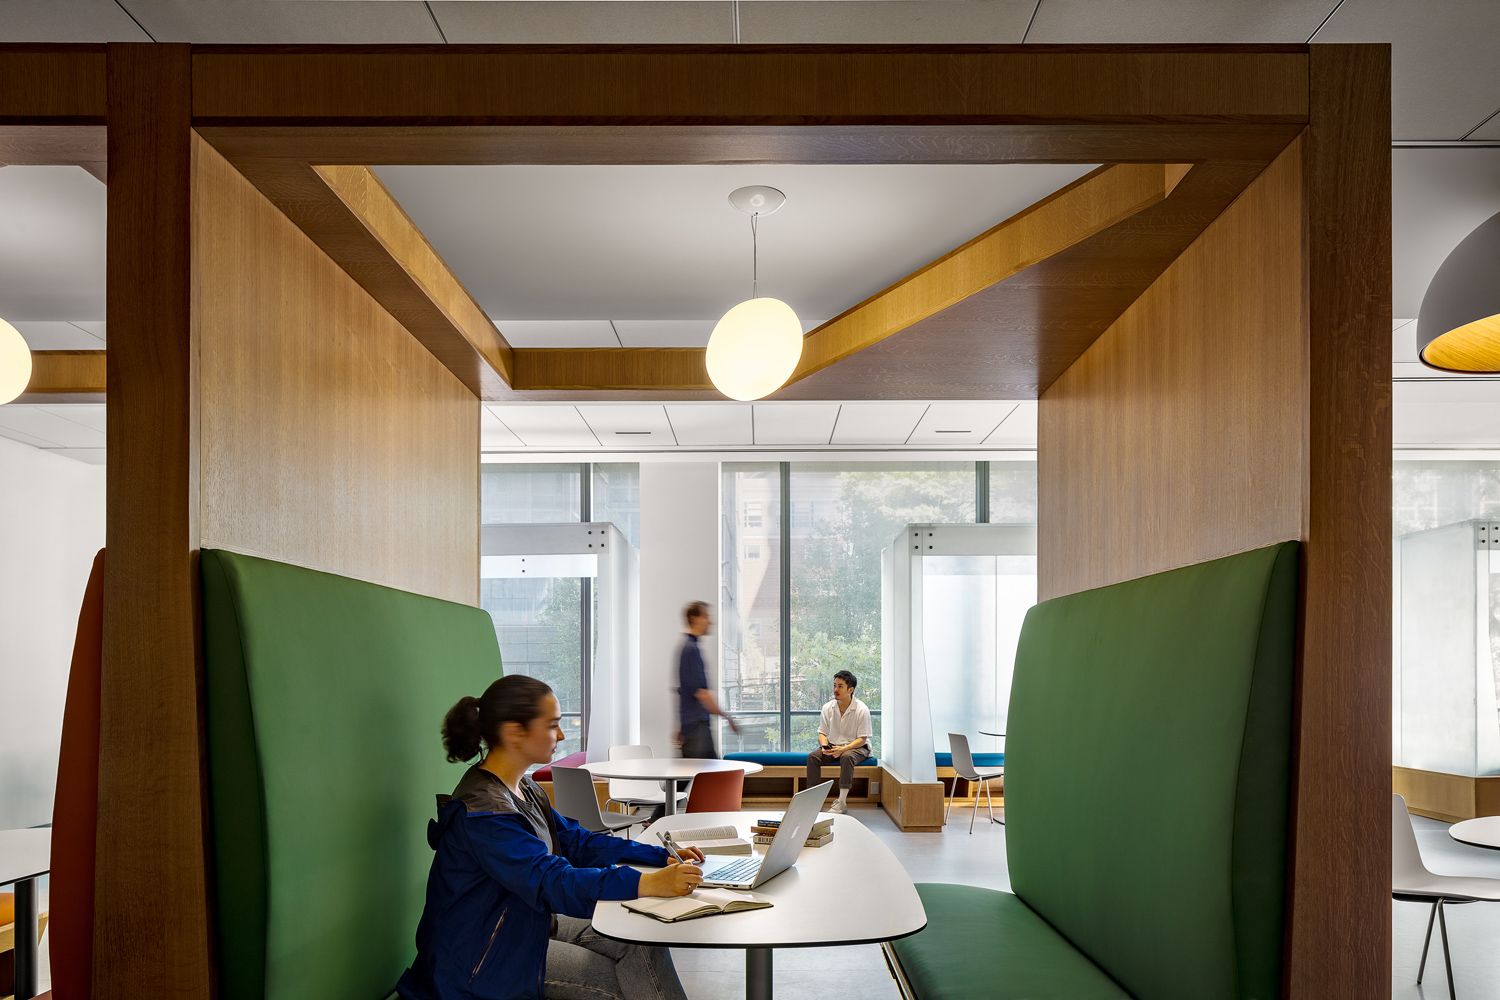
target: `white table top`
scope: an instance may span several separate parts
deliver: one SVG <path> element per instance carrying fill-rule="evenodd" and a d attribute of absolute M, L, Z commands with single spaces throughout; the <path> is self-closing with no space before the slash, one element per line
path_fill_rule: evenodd
<path fill-rule="evenodd" d="M 1448 833 L 1454 840 L 1474 846 L 1496 850 L 1500 850 L 1500 816 L 1486 816 L 1460 822 L 1450 827 Z"/>
<path fill-rule="evenodd" d="M 882 841 L 854 817 L 839 814 L 834 818 L 834 841 L 821 848 L 803 848 L 795 866 L 753 891 L 774 903 L 771 908 L 717 915 L 671 923 L 628 911 L 617 901 L 601 901 L 596 905 L 592 927 L 601 934 L 625 941 L 681 947 L 786 947 L 845 945 L 893 940 L 925 928 L 928 918 L 909 875 Z M 662 818 L 638 839 L 657 845 L 659 831 L 734 824 L 745 839 L 756 819 L 782 816 L 780 809 L 756 811 L 680 814 Z"/>
<path fill-rule="evenodd" d="M 673 757 L 675 758 L 641 758 L 588 762 L 583 765 L 594 777 L 617 779 L 672 780 L 688 780 L 700 773 L 738 770 L 751 774 L 763 770 L 762 765 L 754 762 Z"/>
<path fill-rule="evenodd" d="M 0 886 L 6 885 L 45 874 L 50 870 L 51 828 L 37 828 L 0 831 Z"/>
<path fill-rule="evenodd" d="M 1006 736 L 1006 733 L 1001 731 L 981 729 L 977 731 L 982 735 L 997 737 L 1002 737 Z"/>

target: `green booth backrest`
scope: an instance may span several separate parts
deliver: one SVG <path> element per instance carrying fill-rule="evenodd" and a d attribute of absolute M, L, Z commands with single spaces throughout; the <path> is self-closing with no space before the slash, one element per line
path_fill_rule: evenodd
<path fill-rule="evenodd" d="M 461 695 L 478 694 L 502 672 L 493 622 L 483 610 L 249 556 L 207 549 L 202 554 L 207 720 L 220 982 L 222 1000 L 384 1000 L 411 959 L 432 853 L 426 842 L 427 821 L 435 814 L 435 794 L 451 791 L 462 770 L 445 759 L 440 738 L 441 719 Z"/>
<path fill-rule="evenodd" d="M 1147 1000 L 1221 1000 L 1276 997 L 1280 992 L 1299 545 L 1290 542 L 1041 603 L 1029 611 L 1018 643 L 1006 747 L 1007 854 L 1012 886 L 1017 895 L 1134 996 Z"/>

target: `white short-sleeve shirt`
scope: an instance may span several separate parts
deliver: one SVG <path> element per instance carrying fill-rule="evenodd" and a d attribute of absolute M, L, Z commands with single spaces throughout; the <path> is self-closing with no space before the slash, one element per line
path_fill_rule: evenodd
<path fill-rule="evenodd" d="M 870 710 L 859 698 L 853 698 L 847 711 L 841 713 L 836 699 L 828 701 L 823 707 L 818 731 L 828 738 L 831 743 L 841 745 L 863 736 L 868 742 L 873 736 Z"/>

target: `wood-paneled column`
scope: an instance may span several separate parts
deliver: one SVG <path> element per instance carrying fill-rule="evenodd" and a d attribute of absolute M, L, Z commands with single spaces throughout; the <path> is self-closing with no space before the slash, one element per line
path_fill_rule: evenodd
<path fill-rule="evenodd" d="M 202 1000 L 212 995 L 201 766 L 199 600 L 194 571 L 198 537 L 196 358 L 191 335 L 191 65 L 188 45 L 116 44 L 108 48 L 107 435 L 107 547 L 101 705 L 101 758 L 93 983 L 95 1000 Z"/>

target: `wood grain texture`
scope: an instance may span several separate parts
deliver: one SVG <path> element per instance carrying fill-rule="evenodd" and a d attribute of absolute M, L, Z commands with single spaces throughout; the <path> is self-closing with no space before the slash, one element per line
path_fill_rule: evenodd
<path fill-rule="evenodd" d="M 80 395 L 101 396 L 105 393 L 106 379 L 106 363 L 105 352 L 101 350 L 32 351 L 33 371 L 31 379 L 20 401 L 61 402 L 78 401 L 74 398 Z M 34 400 L 27 398 L 33 396 L 48 398 Z"/>
<path fill-rule="evenodd" d="M 105 578 L 93 995 L 98 1000 L 198 1000 L 211 995 L 210 916 L 206 878 L 200 693 L 199 596 L 195 560 L 198 543 L 198 397 L 190 318 L 190 59 L 186 45 L 112 46 L 109 62 L 108 300 L 106 541 L 109 553 Z"/>
<path fill-rule="evenodd" d="M 1039 596 L 1045 599 L 1300 536 L 1306 429 L 1304 308 L 1302 290 L 1301 146 L 1296 144 L 1275 161 L 1042 396 L 1039 411 Z"/>
<path fill-rule="evenodd" d="M 1392 766 L 1392 790 L 1404 796 L 1410 813 L 1450 823 L 1481 816 L 1500 815 L 1500 777 L 1478 777 Z"/>
<path fill-rule="evenodd" d="M 414 314 L 402 323 L 478 396 L 497 376 L 507 382 L 513 381 L 512 349 L 492 322 L 369 167 L 368 166 L 313 166 L 315 173 L 379 246 L 357 256 L 334 259 L 379 302 L 412 294 L 404 287 L 408 281 L 445 323 L 447 329 L 428 331 L 434 325 L 412 307 L 402 310 Z M 493 375 L 477 378 L 471 373 L 488 366 Z M 403 280 L 400 288 L 386 289 L 387 282 Z M 400 276 L 384 273 L 392 263 Z"/>
<path fill-rule="evenodd" d="M 712 121 L 723 124 L 933 122 L 964 120 L 1160 122 L 1165 119 L 1276 123 L 1306 120 L 1306 51 L 1301 46 L 1257 49 L 975 46 L 472 46 L 365 48 L 352 46 L 271 50 L 198 47 L 194 60 L 194 117 L 201 124 L 336 124 L 342 122 L 401 124 L 625 124 L 630 118 L 664 124 Z"/>
<path fill-rule="evenodd" d="M 478 402 L 473 394 L 211 147 L 196 139 L 193 201 L 194 325 L 200 372 L 202 536 L 204 546 L 229 548 L 472 605 L 478 588 Z"/>
<path fill-rule="evenodd" d="M 1309 443 L 1303 528 L 1305 548 L 1299 733 L 1289 991 L 1295 997 L 1389 997 L 1391 988 L 1390 847 L 1384 829 L 1391 750 L 1392 589 L 1391 516 L 1392 413 L 1390 372 L 1391 252 L 1390 51 L 1386 45 L 1313 45 L 1309 72 L 1312 113 L 1304 148 L 1307 216 Z"/>
<path fill-rule="evenodd" d="M 0 46 L 0 125 L 37 126 L 62 125 L 103 125 L 108 112 L 106 76 L 106 47 L 102 45 L 66 45 L 10 44 Z"/>
<path fill-rule="evenodd" d="M 944 824 L 944 786 L 941 782 L 917 783 L 906 781 L 887 769 L 881 778 L 880 793 L 880 804 L 900 830 L 908 832 L 940 832 Z"/>

